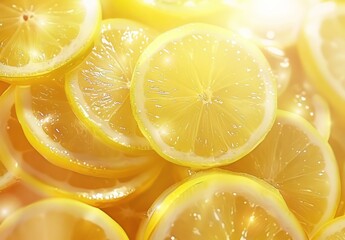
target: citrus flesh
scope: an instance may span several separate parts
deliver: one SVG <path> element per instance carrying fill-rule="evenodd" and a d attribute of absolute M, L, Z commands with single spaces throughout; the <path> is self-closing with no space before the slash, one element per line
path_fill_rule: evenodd
<path fill-rule="evenodd" d="M 83 239 L 116 240 L 124 240 L 129 238 L 121 227 L 121 226 L 100 210 L 86 204 L 74 200 L 59 198 L 53 198 L 49 199 L 43 200 L 34 203 L 11 214 L 0 226 L 0 233 L 3 240 L 24 240 L 35 239 L 39 240 L 52 239 L 56 240 L 60 239 L 73 240 Z"/>
<path fill-rule="evenodd" d="M 79 200 L 95 206 L 107 206 L 117 201 L 122 201 L 125 199 L 133 197 L 148 188 L 155 180 L 160 172 L 162 165 L 158 162 L 148 170 L 135 174 L 124 177 L 114 177 L 109 178 L 84 175 L 65 168 L 61 168 L 49 162 L 31 146 L 24 134 L 20 124 L 17 118 L 14 106 L 14 88 L 11 88 L 0 100 L 1 112 L 0 131 L 2 138 L 0 138 L 0 155 L 9 171 L 19 178 L 27 182 L 37 190 L 55 196 L 63 196 Z"/>
<path fill-rule="evenodd" d="M 134 115 L 143 134 L 149 141 L 154 150 L 168 160 L 181 165 L 202 168 L 222 165 L 235 161 L 252 150 L 266 135 L 274 121 L 276 109 L 276 82 L 268 63 L 260 50 L 250 43 L 225 29 L 206 24 L 197 23 L 182 26 L 166 32 L 160 35 L 147 47 L 139 58 L 132 78 L 131 93 L 131 102 Z"/>
<path fill-rule="evenodd" d="M 344 239 L 343 216 L 345 207 L 345 192 L 342 187 L 345 182 L 345 141 L 343 85 L 344 71 L 344 0 L 336 0 L 318 4 L 319 0 L 243 0 L 111 0 L 89 1 L 80 0 L 47 2 L 4 0 L 0 5 L 0 95 L 0 152 L 0 223 L 14 211 L 41 198 L 58 196 L 74 199 L 102 209 L 127 232 L 118 239 L 162 239 L 166 238 L 211 239 L 219 238 L 254 239 Z M 200 94 L 199 83 L 191 72 L 199 72 L 198 79 L 204 79 L 215 61 L 232 80 L 235 76 L 224 60 L 217 63 L 219 58 L 207 51 L 219 43 L 219 35 L 205 28 L 211 35 L 193 34 L 195 41 L 185 44 L 186 51 L 179 50 L 175 41 L 172 48 L 163 48 L 161 60 L 152 60 L 156 78 L 148 79 L 150 90 L 157 91 L 159 96 L 170 94 L 180 88 L 180 83 L 162 91 L 162 79 L 172 80 L 166 76 L 176 76 L 192 91 L 199 91 L 198 98 L 204 104 L 192 110 L 174 96 L 170 107 L 159 98 L 141 105 L 153 110 L 145 118 L 140 118 L 141 108 L 131 112 L 134 97 L 131 77 L 138 58 L 131 47 L 137 42 L 135 36 L 158 35 L 153 30 L 131 31 L 142 24 L 164 31 L 191 22 L 206 22 L 225 27 L 257 44 L 270 66 L 262 71 L 276 80 L 273 94 L 277 96 L 277 108 L 301 115 L 311 125 L 297 117 L 288 129 L 287 120 L 278 135 L 268 131 L 276 131 L 273 114 L 272 124 L 250 149 L 239 149 L 237 157 L 213 158 L 215 152 L 226 152 L 229 147 L 216 141 L 234 133 L 227 125 L 230 121 L 222 112 L 211 110 L 221 98 L 207 89 Z M 69 217 L 56 221 L 56 214 L 48 214 L 35 228 L 16 220 L 16 229 L 25 234 L 11 233 L 10 239 L 41 239 L 36 235 L 49 217 L 55 228 L 47 227 L 49 239 L 72 237 L 63 235 L 63 229 L 75 229 Z M 27 108 L 15 103 L 14 86 L 7 91 L 9 84 L 24 85 L 39 82 L 49 87 L 40 90 L 40 103 L 25 99 L 35 109 L 29 118 L 33 127 L 30 131 L 25 120 L 18 121 L 17 113 Z M 250 188 L 242 178 L 225 178 L 216 176 L 211 187 L 207 175 L 219 170 L 199 172 L 205 168 L 221 167 L 229 173 L 251 179 L 255 184 Z M 102 22 L 104 33 L 121 24 L 128 30 L 120 37 L 111 30 L 106 37 L 97 39 L 101 34 L 99 1 L 102 5 L 102 18 L 128 18 L 140 21 L 135 23 L 122 19 L 113 19 Z M 120 75 L 119 65 L 128 71 L 118 89 L 120 98 L 111 99 L 108 89 L 113 86 L 110 82 Z M 204 111 L 214 127 L 205 133 L 205 125 L 197 124 L 195 111 Z M 107 121 L 111 111 L 110 102 L 119 106 L 124 116 L 113 117 L 113 122 Z M 78 239 L 109 239 L 98 229 L 96 235 L 90 234 L 74 236 Z M 241 182 L 242 186 L 236 194 L 223 192 L 230 181 L 234 186 Z M 149 118 L 156 128 L 138 127 L 136 121 Z M 191 49 L 197 61 L 187 65 L 183 54 Z M 276 200 L 266 201 L 272 195 L 256 185 L 262 184 L 276 193 Z M 74 45 L 77 30 L 90 35 Z M 68 84 L 55 91 L 54 78 L 59 78 Z M 164 145 L 159 145 L 149 139 L 157 135 L 163 135 Z M 234 92 L 249 86 L 248 81 L 238 81 Z M 113 61 L 114 53 L 122 48 L 130 51 Z M 335 155 L 338 167 L 334 163 L 334 156 L 323 146 L 327 139 Z M 175 50 L 181 65 L 173 65 L 170 56 Z M 249 103 L 239 100 L 237 112 L 248 107 Z M 188 186 L 186 182 L 203 175 L 203 180 Z M 240 120 L 259 121 L 258 116 L 243 116 Z M 192 139 L 190 128 L 198 128 L 197 140 Z M 73 118 L 56 114 L 57 109 L 70 113 Z M 100 42 L 108 48 L 95 52 L 96 47 Z M 241 64 L 235 66 L 237 71 L 247 65 L 242 57 Z M 307 11 L 309 11 L 302 33 L 300 27 Z M 230 127 L 241 129 L 249 124 L 235 124 Z M 255 93 L 257 104 L 266 98 Z M 198 142 L 198 152 L 187 144 Z M 90 68 L 83 69 L 83 80 L 78 74 L 82 65 Z M 91 230 L 93 223 L 85 223 L 83 229 Z M 207 43 L 198 45 L 199 38 L 206 38 Z M 185 34 L 175 32 L 179 42 Z M 21 95 L 19 88 L 32 88 L 17 86 L 17 100 Z M 184 178 L 182 185 L 169 186 Z M 169 112 L 166 119 L 156 113 Z M 152 151 L 152 147 L 159 155 L 174 163 L 169 163 Z M 43 141 L 35 144 L 32 135 Z M 239 50 L 233 60 L 244 51 L 245 47 Z M 150 39 L 139 49 L 141 54 Z M 204 54 L 196 53 L 200 45 Z M 218 85 L 225 86 L 229 81 L 225 80 Z M 220 192 L 212 187 L 222 185 Z M 282 118 L 279 109 L 276 121 Z M 4 62 L 8 64 L 20 64 L 16 66 L 5 66 Z M 114 138 L 114 128 L 120 133 Z M 300 36 L 297 49 L 296 36 Z M 11 34 L 16 29 L 23 32 Z M 202 61 L 198 68 L 193 65 Z M 241 38 L 241 46 L 246 45 Z M 93 156 L 101 157 L 94 161 Z M 281 203 L 273 204 L 278 199 Z"/>
<path fill-rule="evenodd" d="M 94 36 L 98 30 L 101 17 L 101 7 L 99 1 L 95 0 L 86 1 L 82 0 L 64 0 L 60 1 L 50 0 L 43 2 L 36 1 L 32 2 L 8 0 L 3 0 L 0 5 L 0 44 L 1 48 L 0 55 L 0 78 L 10 82 L 22 83 L 29 82 L 30 77 L 46 74 L 63 66 L 69 65 L 88 50 L 92 44 Z"/>
<path fill-rule="evenodd" d="M 130 175 L 138 172 L 153 163 L 157 162 L 157 156 L 152 152 L 147 154 L 135 155 L 123 152 L 113 147 L 109 146 L 101 139 L 96 137 L 76 116 L 69 105 L 64 89 L 64 77 L 58 76 L 57 78 L 49 79 L 44 83 L 16 87 L 16 109 L 18 118 L 29 141 L 41 155 L 54 164 L 86 175 L 106 177 L 114 177 Z"/>
<path fill-rule="evenodd" d="M 333 152 L 328 143 L 316 130 L 312 125 L 299 115 L 284 111 L 279 110 L 277 114 L 276 122 L 263 142 L 254 150 L 242 159 L 226 167 L 228 169 L 232 171 L 244 172 L 265 180 L 279 190 L 284 198 L 288 206 L 300 221 L 307 234 L 312 235 L 318 227 L 335 216 L 339 201 L 340 195 L 340 179 L 338 166 Z"/>
<path fill-rule="evenodd" d="M 171 188 L 162 194 L 148 212 L 149 213 L 148 220 L 143 222 L 142 228 L 139 232 L 138 239 L 178 239 L 182 238 L 191 239 L 291 239 L 306 239 L 305 233 L 294 216 L 289 210 L 279 192 L 270 185 L 258 179 L 245 175 L 236 174 L 225 171 L 217 170 L 209 170 L 197 174 L 174 187 Z"/>
<path fill-rule="evenodd" d="M 78 117 L 91 129 L 103 139 L 116 147 L 131 151 L 150 149 L 150 145 L 144 136 L 142 135 L 132 114 L 129 96 L 129 90 L 133 69 L 140 54 L 158 33 L 146 26 L 136 22 L 124 19 L 113 19 L 102 21 L 101 30 L 95 41 L 95 45 L 91 52 L 83 62 L 75 70 L 68 74 L 66 86 L 66 93 L 73 110 Z"/>
<path fill-rule="evenodd" d="M 338 112 L 343 115 L 343 108 L 345 101 L 345 89 L 344 85 L 345 79 L 343 72 L 343 65 L 345 61 L 343 54 L 342 54 L 345 50 L 345 3 L 329 1 L 327 2 L 321 3 L 312 8 L 306 18 L 306 19 L 299 43 L 300 58 L 302 59 L 302 63 L 313 84 L 317 89 Z"/>

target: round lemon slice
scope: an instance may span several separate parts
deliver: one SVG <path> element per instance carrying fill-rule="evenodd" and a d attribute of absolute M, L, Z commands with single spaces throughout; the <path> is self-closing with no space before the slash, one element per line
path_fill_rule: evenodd
<path fill-rule="evenodd" d="M 10 82 L 22 83 L 27 82 L 25 79 L 35 76 L 46 74 L 60 67 L 68 65 L 86 52 L 92 45 L 95 34 L 98 32 L 101 18 L 101 7 L 98 0 L 61 0 L 35 1 L 31 2 L 23 1 L 15 2 L 11 0 L 3 0 L 0 5 L 0 44 L 1 48 L 0 53 L 0 78 Z"/>
<path fill-rule="evenodd" d="M 147 150 L 151 148 L 146 138 L 142 135 L 132 114 L 129 96 L 129 88 L 131 83 L 132 73 L 137 60 L 140 54 L 158 33 L 150 28 L 137 22 L 124 19 L 112 19 L 108 20 L 104 20 L 101 25 L 101 31 L 95 41 L 95 45 L 91 52 L 83 62 L 73 71 L 66 76 L 66 92 L 69 102 L 78 118 L 84 122 L 87 126 L 103 140 L 116 147 L 131 151 Z"/>
<path fill-rule="evenodd" d="M 207 171 L 198 173 L 185 181 L 168 190 L 162 194 L 148 212 L 148 216 L 146 221 L 144 221 L 138 234 L 138 239 L 146 240 L 165 239 L 275 239 L 307 239 L 301 226 L 297 220 L 287 207 L 282 197 L 278 191 L 270 185 L 258 179 L 248 175 L 241 175 L 219 170 L 209 170 Z"/>
<path fill-rule="evenodd" d="M 2 239 L 6 240 L 17 239 L 15 240 L 44 239 L 63 239 L 67 240 L 82 239 L 89 239 L 128 240 L 128 237 L 120 225 L 99 209 L 80 202 L 75 200 L 55 198 L 43 200 L 34 203 L 16 211 L 4 220 L 0 227 L 0 234 Z"/>
<path fill-rule="evenodd" d="M 262 52 L 253 44 L 223 28 L 207 24 L 195 23 L 186 25 L 163 33 L 153 40 L 143 52 L 139 58 L 132 77 L 131 94 L 131 102 L 135 117 L 141 130 L 151 144 L 154 150 L 168 160 L 181 165 L 203 168 L 228 164 L 235 161 L 249 152 L 262 140 L 272 126 L 275 117 L 277 100 L 277 91 L 276 80 L 268 63 Z"/>
<path fill-rule="evenodd" d="M 310 123 L 299 115 L 280 110 L 277 113 L 276 121 L 271 130 L 262 142 L 251 152 L 243 158 L 236 162 L 225 167 L 230 170 L 250 174 L 265 180 L 280 191 L 290 209 L 298 218 L 306 232 L 310 237 L 318 227 L 334 217 L 339 203 L 341 191 L 341 186 L 338 165 L 333 152 L 329 144 Z"/>

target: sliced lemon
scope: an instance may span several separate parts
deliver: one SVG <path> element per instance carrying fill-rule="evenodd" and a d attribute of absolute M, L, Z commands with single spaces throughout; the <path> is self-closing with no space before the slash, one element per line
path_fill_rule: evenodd
<path fill-rule="evenodd" d="M 25 2 L 27 1 L 15 2 L 12 0 L 3 0 L 0 6 L 1 17 L 0 18 L 0 77 L 7 81 L 12 82 L 23 83 L 23 79 L 48 73 L 75 60 L 89 49 L 93 42 L 93 38 L 98 31 L 101 18 L 101 7 L 98 0 L 92 0 L 88 1 L 82 0 L 63 0 L 59 1 L 53 0 L 49 0 L 46 2 Z"/>
<path fill-rule="evenodd" d="M 83 124 L 76 116 L 73 112 L 67 100 L 64 89 L 64 77 L 60 76 L 56 78 L 50 79 L 43 83 L 24 86 L 17 86 L 16 91 L 16 109 L 18 118 L 29 141 L 37 150 L 41 154 L 55 165 L 84 174 L 93 176 L 110 177 L 116 177 L 129 175 L 135 172 L 139 172 L 157 161 L 157 156 L 152 151 L 145 154 L 131 154 L 125 153 L 107 145 Z"/>
<path fill-rule="evenodd" d="M 17 118 L 14 106 L 14 87 L 5 93 L 0 99 L 0 136 L 0 156 L 8 170 L 16 176 L 28 183 L 38 191 L 42 192 L 55 196 L 62 196 L 79 200 L 95 206 L 100 206 L 105 207 L 115 202 L 124 201 L 135 196 L 150 187 L 161 171 L 163 161 L 159 161 L 150 165 L 150 168 L 144 169 L 141 172 L 123 177 L 118 177 L 112 176 L 111 178 L 90 176 L 78 173 L 68 169 L 62 168 L 50 163 L 31 146 L 24 134 L 20 124 Z"/>
<path fill-rule="evenodd" d="M 344 239 L 345 237 L 345 216 L 341 216 L 334 219 L 328 222 L 321 227 L 318 231 L 311 239 L 312 240 L 331 240 Z"/>
<path fill-rule="evenodd" d="M 15 212 L 7 218 L 4 221 L 0 226 L 0 234 L 3 240 L 10 240 L 14 239 L 18 240 L 41 239 L 61 239 L 72 240 L 79 239 L 92 240 L 96 239 L 101 240 L 124 240 L 129 238 L 120 225 L 99 209 L 77 201 L 68 199 L 53 198 L 36 202 Z"/>
<path fill-rule="evenodd" d="M 148 212 L 147 221 L 144 221 L 138 234 L 138 239 L 231 239 L 306 239 L 305 233 L 295 217 L 289 210 L 279 192 L 270 185 L 261 180 L 255 178 L 251 176 L 231 173 L 226 171 L 216 170 L 211 170 L 199 173 L 163 193 L 157 200 Z"/>
<path fill-rule="evenodd" d="M 306 18 L 306 20 L 299 43 L 299 52 L 304 67 L 310 77 L 310 79 L 317 89 L 343 117 L 345 115 L 343 109 L 345 102 L 345 77 L 343 67 L 345 60 L 343 52 L 345 51 L 345 3 L 330 1 L 329 1 L 318 4 L 312 8 Z"/>
<path fill-rule="evenodd" d="M 223 28 L 207 24 L 196 23 L 182 26 L 166 32 L 160 35 L 147 47 L 139 58 L 132 77 L 131 94 L 132 109 L 141 130 L 156 151 L 166 159 L 181 165 L 203 168 L 228 164 L 235 161 L 249 152 L 264 138 L 274 121 L 276 109 L 276 81 L 265 57 L 257 47 L 244 39 Z"/>
<path fill-rule="evenodd" d="M 158 33 L 146 26 L 133 21 L 122 19 L 103 20 L 101 27 L 101 31 L 95 41 L 95 45 L 88 57 L 73 71 L 67 75 L 66 92 L 69 101 L 75 113 L 92 131 L 100 136 L 103 140 L 108 142 L 116 147 L 124 148 L 128 150 L 145 150 L 150 149 L 150 145 L 144 136 L 142 135 L 132 114 L 129 96 L 129 90 L 133 69 L 140 54 Z"/>
<path fill-rule="evenodd" d="M 269 133 L 261 144 L 245 157 L 226 168 L 232 171 L 244 172 L 258 177 L 266 181 L 271 184 L 280 191 L 290 209 L 297 217 L 308 234 L 312 235 L 318 227 L 335 216 L 341 193 L 339 171 L 338 166 L 332 150 L 328 143 L 316 130 L 308 121 L 296 114 L 279 110 L 277 114 L 276 122 Z"/>

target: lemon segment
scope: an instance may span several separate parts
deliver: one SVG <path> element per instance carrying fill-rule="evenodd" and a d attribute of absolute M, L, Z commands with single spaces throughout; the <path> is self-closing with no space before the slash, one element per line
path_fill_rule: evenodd
<path fill-rule="evenodd" d="M 130 151 L 147 150 L 151 148 L 146 138 L 142 135 L 132 114 L 129 96 L 129 88 L 131 83 L 132 73 L 139 55 L 158 33 L 152 29 L 146 26 L 136 22 L 124 19 L 112 19 L 110 20 L 103 20 L 100 33 L 95 40 L 95 45 L 91 52 L 83 62 L 73 71 L 69 73 L 66 78 L 66 94 L 74 112 L 86 125 L 104 141 L 115 147 Z"/>
<path fill-rule="evenodd" d="M 276 189 L 264 182 L 249 175 L 242 175 L 219 170 L 211 170 L 199 173 L 163 193 L 156 201 L 148 212 L 149 214 L 147 221 L 144 221 L 139 233 L 138 239 L 178 239 L 182 238 L 191 239 L 242 239 L 306 239 L 305 233 L 296 219 L 287 207 L 282 197 Z"/>
<path fill-rule="evenodd" d="M 92 44 L 94 36 L 98 31 L 101 18 L 101 7 L 98 0 L 92 0 L 88 1 L 82 0 L 63 0 L 59 1 L 49 0 L 46 2 L 30 2 L 22 1 L 15 3 L 11 0 L 5 0 L 1 2 L 0 9 L 1 14 L 0 21 L 0 77 L 9 82 L 14 82 L 18 83 L 29 82 L 25 79 L 35 76 L 46 74 L 60 67 L 70 64 L 87 51 Z"/>
<path fill-rule="evenodd" d="M 183 25 L 160 35 L 147 47 L 139 58 L 133 74 L 131 89 L 131 98 L 132 108 L 140 129 L 156 151 L 166 159 L 180 165 L 202 168 L 222 165 L 235 161 L 249 152 L 264 138 L 274 121 L 276 111 L 277 93 L 276 81 L 265 57 L 257 47 L 225 29 L 211 25 L 199 23 Z"/>
<path fill-rule="evenodd" d="M 255 149 L 243 158 L 225 168 L 229 170 L 247 173 L 262 179 L 271 184 L 280 191 L 290 209 L 296 216 L 310 237 L 318 227 L 334 217 L 339 203 L 341 190 L 339 171 L 337 163 L 333 152 L 328 142 L 317 131 L 310 123 L 299 115 L 284 111 L 278 110 L 275 124 L 265 138 Z"/>
<path fill-rule="evenodd" d="M 71 240 L 76 239 L 85 239 L 114 240 L 121 239 L 126 240 L 128 237 L 120 225 L 99 209 L 77 201 L 68 199 L 52 198 L 53 199 L 42 200 L 34 203 L 15 212 L 7 218 L 4 221 L 0 226 L 0 234 L 4 240 L 9 240 L 14 239 L 18 240 L 41 239 L 46 239 L 46 238 Z"/>

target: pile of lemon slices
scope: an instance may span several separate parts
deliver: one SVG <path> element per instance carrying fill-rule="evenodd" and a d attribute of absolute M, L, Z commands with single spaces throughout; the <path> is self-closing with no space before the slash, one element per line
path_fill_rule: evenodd
<path fill-rule="evenodd" d="M 345 144 L 344 106 L 345 100 L 345 74 L 342 67 L 345 62 L 345 3 L 333 1 L 232 1 L 102 0 L 18 1 L 4 0 L 0 5 L 0 199 L 13 198 L 24 202 L 11 210 L 1 207 L 6 213 L 0 220 L 0 238 L 5 240 L 50 239 L 303 239 L 345 239 L 344 201 L 343 184 Z M 17 184 L 25 185 L 39 197 L 27 202 L 23 193 L 13 190 Z"/>

